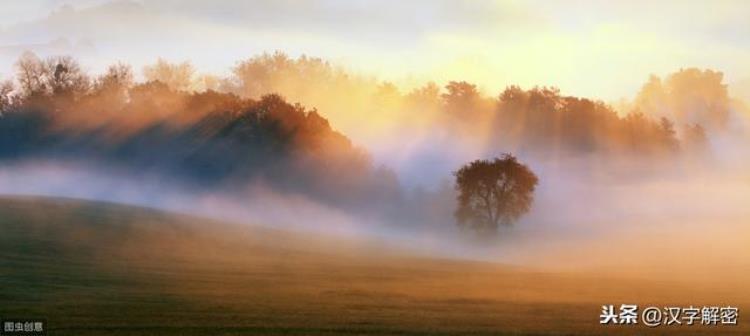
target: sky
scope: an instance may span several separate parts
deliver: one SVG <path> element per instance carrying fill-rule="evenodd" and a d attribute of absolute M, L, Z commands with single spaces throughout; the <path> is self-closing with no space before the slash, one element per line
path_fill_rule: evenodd
<path fill-rule="evenodd" d="M 117 61 L 124 61 L 140 68 L 160 57 L 175 61 L 190 60 L 200 72 L 226 74 L 236 62 L 264 52 L 282 51 L 294 56 L 304 54 L 325 58 L 354 72 L 391 81 L 406 89 L 429 81 L 465 80 L 476 83 L 487 94 L 494 95 L 510 83 L 523 86 L 550 85 L 559 87 L 563 93 L 610 100 L 633 97 L 650 74 L 664 75 L 685 67 L 711 68 L 725 72 L 728 84 L 750 91 L 750 24 L 750 1 L 547 1 L 355 0 L 281 1 L 117 0 L 40 0 L 4 2 L 0 5 L 0 76 L 9 77 L 18 54 L 30 49 L 42 55 L 71 54 L 79 58 L 89 71 L 96 72 Z"/>

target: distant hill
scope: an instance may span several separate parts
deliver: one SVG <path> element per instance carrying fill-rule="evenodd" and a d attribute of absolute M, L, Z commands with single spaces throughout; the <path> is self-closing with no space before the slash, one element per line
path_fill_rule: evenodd
<path fill-rule="evenodd" d="M 111 164 L 118 169 L 159 174 L 202 189 L 242 189 L 252 183 L 260 182 L 282 191 L 294 191 L 334 205 L 366 208 L 370 202 L 397 197 L 398 187 L 395 175 L 383 169 L 375 169 L 365 151 L 354 146 L 348 138 L 333 129 L 316 111 L 288 103 L 279 95 L 267 95 L 257 101 L 215 92 L 189 93 L 172 90 L 159 82 L 151 82 L 131 88 L 127 99 L 100 93 L 73 100 L 56 97 L 31 98 L 22 105 L 11 108 L 0 117 L 0 163 L 39 159 Z"/>

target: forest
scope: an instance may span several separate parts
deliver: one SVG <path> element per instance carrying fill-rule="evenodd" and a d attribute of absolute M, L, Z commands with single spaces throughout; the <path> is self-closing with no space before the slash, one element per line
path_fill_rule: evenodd
<path fill-rule="evenodd" d="M 401 139 L 439 134 L 443 139 L 425 146 L 442 146 L 445 142 L 469 144 L 487 155 L 508 151 L 542 162 L 561 157 L 583 157 L 601 162 L 615 159 L 642 162 L 676 162 L 679 157 L 708 157 L 710 136 L 725 132 L 732 106 L 721 73 L 710 70 L 682 69 L 663 80 L 653 75 L 631 103 L 622 103 L 619 110 L 602 101 L 563 95 L 556 87 L 521 88 L 513 85 L 493 96 L 483 94 L 474 84 L 454 80 L 441 87 L 432 82 L 402 94 L 394 84 L 349 73 L 321 59 L 305 56 L 294 59 L 280 52 L 262 54 L 237 63 L 228 78 L 197 74 L 190 62 L 174 63 L 162 59 L 142 69 L 142 81 L 129 65 L 117 62 L 100 75 L 89 75 L 76 60 L 68 56 L 41 58 L 26 52 L 15 64 L 16 75 L 2 84 L 0 130 L 0 159 L 5 161 L 56 160 L 102 164 L 140 174 L 146 173 L 195 188 L 238 191 L 255 182 L 283 192 L 298 193 L 336 207 L 378 214 L 419 207 L 406 201 L 410 183 L 385 164 L 375 162 L 367 149 L 368 140 Z"/>

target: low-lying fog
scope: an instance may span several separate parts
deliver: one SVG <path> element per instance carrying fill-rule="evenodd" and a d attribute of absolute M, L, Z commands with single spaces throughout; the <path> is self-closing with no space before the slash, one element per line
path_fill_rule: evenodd
<path fill-rule="evenodd" d="M 278 227 L 290 230 L 335 236 L 339 239 L 359 239 L 384 241 L 391 245 L 410 249 L 419 254 L 440 257 L 477 259 L 553 270 L 572 271 L 604 270 L 611 272 L 662 276 L 687 280 L 729 274 L 738 282 L 750 273 L 750 178 L 747 147 L 732 148 L 716 148 L 710 163 L 693 161 L 675 162 L 656 168 L 624 160 L 620 163 L 562 162 L 525 160 L 539 175 L 540 181 L 532 211 L 511 227 L 503 227 L 495 239 L 477 241 L 460 232 L 453 223 L 452 212 L 455 205 L 450 173 L 465 158 L 452 158 L 468 152 L 427 153 L 441 160 L 442 166 L 428 159 L 421 163 L 426 175 L 421 184 L 403 187 L 411 200 L 433 204 L 414 210 L 421 213 L 387 214 L 376 218 L 334 208 L 300 195 L 276 192 L 258 181 L 241 192 L 200 192 L 159 176 L 135 175 L 119 172 L 111 167 L 49 161 L 27 161 L 3 166 L 0 170 L 0 193 L 70 197 L 140 205 L 220 219 L 230 222 Z M 419 160 L 422 156 L 409 154 L 403 160 Z M 420 162 L 408 162 L 413 168 Z"/>
<path fill-rule="evenodd" d="M 628 107 L 615 108 L 600 101 L 563 95 L 555 88 L 510 86 L 498 94 L 482 94 L 473 83 L 449 81 L 443 88 L 432 82 L 403 95 L 391 83 L 352 78 L 320 59 L 291 58 L 279 53 L 261 55 L 239 63 L 229 78 L 227 92 L 192 90 L 189 63 L 171 64 L 162 60 L 144 70 L 148 81 L 134 84 L 132 69 L 123 64 L 113 65 L 90 85 L 90 78 L 71 57 L 42 59 L 27 53 L 17 63 L 17 82 L 35 85 L 4 85 L 0 140 L 0 193 L 70 197 L 139 205 L 214 218 L 234 223 L 260 225 L 351 239 L 378 240 L 428 256 L 465 258 L 560 270 L 605 270 L 638 274 L 743 275 L 750 273 L 750 142 L 747 137 L 749 108 L 728 96 L 721 72 L 691 68 L 668 75 L 663 81 L 652 75 Z M 452 173 L 468 162 L 501 154 L 510 151 L 540 177 L 531 211 L 512 227 L 502 227 L 497 236 L 480 239 L 458 229 L 452 216 L 456 205 Z M 184 83 L 170 83 L 175 74 L 188 71 Z M 274 74 L 265 81 L 259 81 L 256 72 Z"/>

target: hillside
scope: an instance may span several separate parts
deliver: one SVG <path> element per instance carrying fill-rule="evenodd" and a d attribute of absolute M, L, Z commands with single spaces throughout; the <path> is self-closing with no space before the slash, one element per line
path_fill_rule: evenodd
<path fill-rule="evenodd" d="M 0 202 L 0 316 L 27 316 L 48 318 L 51 335 L 96 335 L 104 333 L 120 335 L 287 334 L 396 334 L 419 335 L 450 334 L 588 334 L 615 333 L 632 334 L 638 327 L 598 325 L 601 304 L 635 302 L 683 304 L 694 302 L 723 303 L 721 291 L 691 289 L 659 281 L 614 279 L 582 274 L 556 274 L 485 263 L 424 258 L 401 253 L 374 242 L 359 242 L 297 234 L 253 226 L 228 224 L 141 208 L 79 200 L 5 197 Z M 660 332 L 711 334 L 717 327 L 658 328 Z M 742 317 L 738 327 L 720 327 L 722 334 L 747 334 L 748 328 Z"/>

